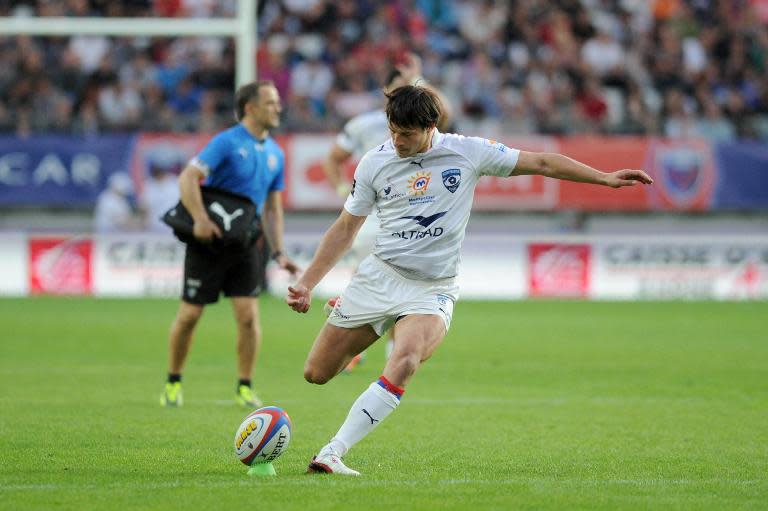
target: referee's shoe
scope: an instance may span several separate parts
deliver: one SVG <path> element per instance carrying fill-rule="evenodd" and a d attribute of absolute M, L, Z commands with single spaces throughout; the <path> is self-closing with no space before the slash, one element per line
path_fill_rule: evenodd
<path fill-rule="evenodd" d="M 237 403 L 241 406 L 245 408 L 257 408 L 261 407 L 263 403 L 248 385 L 239 385 L 237 390 L 235 399 Z"/>
<path fill-rule="evenodd" d="M 163 393 L 160 398 L 160 405 L 167 407 L 180 407 L 183 403 L 183 396 L 181 382 L 167 382 Z"/>

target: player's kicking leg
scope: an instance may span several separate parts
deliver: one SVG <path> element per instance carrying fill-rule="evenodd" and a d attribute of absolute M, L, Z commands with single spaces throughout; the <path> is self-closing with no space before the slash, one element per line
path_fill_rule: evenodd
<path fill-rule="evenodd" d="M 307 358 L 304 371 L 304 377 L 309 383 L 323 384 L 329 381 L 345 367 L 353 357 L 357 355 L 376 341 L 379 336 L 369 324 L 354 328 L 344 328 L 326 323 L 318 335 Z M 308 473 L 330 473 L 348 475 L 359 475 L 359 473 L 345 466 L 338 453 L 327 450 L 314 456 L 307 470 Z"/>
<path fill-rule="evenodd" d="M 345 421 L 337 433 L 331 440 L 313 459 L 308 468 L 308 472 L 313 473 L 319 472 L 346 475 L 359 475 L 358 472 L 345 466 L 341 460 L 348 450 L 368 434 L 397 407 L 404 392 L 404 387 L 422 363 L 427 360 L 442 341 L 446 332 L 445 324 L 440 316 L 433 315 L 413 314 L 402 319 L 395 325 L 394 334 L 397 341 L 381 377 L 370 385 L 358 398 L 352 406 Z M 311 353 L 305 371 L 305 378 L 312 359 Z M 313 353 L 318 346 L 320 336 L 313 347 Z"/>

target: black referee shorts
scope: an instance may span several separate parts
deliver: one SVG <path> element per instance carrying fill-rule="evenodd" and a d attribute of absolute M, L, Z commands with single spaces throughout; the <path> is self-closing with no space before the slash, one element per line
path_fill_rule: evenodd
<path fill-rule="evenodd" d="M 193 243 L 187 244 L 185 258 L 182 300 L 191 304 L 204 305 L 217 302 L 221 293 L 228 297 L 237 297 L 242 296 L 257 297 L 262 291 L 266 278 L 266 257 L 264 257 L 264 238 L 262 237 L 247 249 L 226 249 L 214 250 L 204 245 Z"/>

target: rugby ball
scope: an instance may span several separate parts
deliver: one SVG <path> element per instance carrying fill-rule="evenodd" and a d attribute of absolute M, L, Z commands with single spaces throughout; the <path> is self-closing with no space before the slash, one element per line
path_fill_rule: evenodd
<path fill-rule="evenodd" d="M 289 417 L 285 411 L 278 407 L 268 406 L 256 410 L 248 415 L 239 426 L 234 439 L 235 452 L 241 462 L 249 466 L 261 463 L 271 462 L 280 456 L 288 446 L 291 436 L 292 423 Z"/>

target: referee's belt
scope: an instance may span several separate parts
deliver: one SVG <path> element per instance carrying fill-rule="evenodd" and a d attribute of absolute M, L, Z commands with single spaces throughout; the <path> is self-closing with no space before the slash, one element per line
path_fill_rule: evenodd
<path fill-rule="evenodd" d="M 211 244 L 211 248 L 248 248 L 261 236 L 261 227 L 256 205 L 247 197 L 224 190 L 207 186 L 201 186 L 201 193 L 204 205 L 210 218 L 219 228 L 222 234 L 222 238 L 216 238 Z M 174 207 L 169 209 L 160 219 L 172 228 L 175 235 L 179 240 L 185 243 L 200 243 L 193 235 L 194 220 L 180 200 Z"/>

